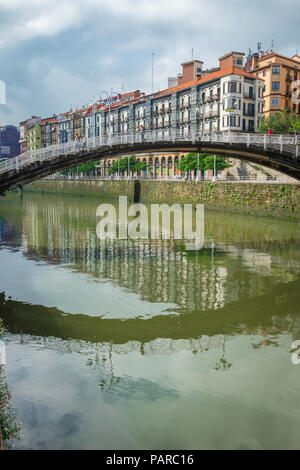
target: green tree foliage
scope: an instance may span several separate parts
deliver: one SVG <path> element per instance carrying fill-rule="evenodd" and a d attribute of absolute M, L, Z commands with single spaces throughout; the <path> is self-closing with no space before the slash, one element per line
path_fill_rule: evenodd
<path fill-rule="evenodd" d="M 300 132 L 300 118 L 299 116 L 294 120 L 293 120 L 290 127 L 290 131 L 294 133 Z"/>
<path fill-rule="evenodd" d="M 118 173 L 120 169 L 120 173 L 125 172 L 123 171 L 127 172 L 128 168 L 128 160 L 129 158 L 130 168 L 130 172 L 139 172 L 144 171 L 147 167 L 147 166 L 144 162 L 137 160 L 136 156 L 133 155 L 133 156 L 122 158 L 118 161 L 115 161 L 111 166 L 108 171 L 109 175 L 112 175 Z"/>
<path fill-rule="evenodd" d="M 216 156 L 216 173 L 221 172 L 226 168 L 233 166 L 225 161 L 227 160 L 220 156 Z M 212 155 L 207 155 L 204 160 L 205 162 L 205 170 L 213 170 L 214 168 L 214 156 Z"/>
<path fill-rule="evenodd" d="M 69 173 L 73 174 L 82 173 L 87 173 L 95 170 L 95 166 L 99 164 L 99 161 L 95 161 L 93 162 L 89 162 L 82 164 L 77 167 L 73 167 L 69 169 L 60 171 L 60 174 L 65 175 L 69 174 Z"/>
<path fill-rule="evenodd" d="M 183 157 L 179 163 L 177 165 L 178 170 L 183 172 L 186 173 L 190 171 L 194 171 L 198 169 L 200 170 L 198 171 L 204 171 L 205 162 L 204 164 L 204 162 L 205 154 L 199 154 L 199 169 L 198 166 L 198 157 L 196 153 L 189 153 L 184 157 Z"/>
<path fill-rule="evenodd" d="M 287 110 L 283 112 L 279 112 L 273 113 L 268 117 L 264 116 L 261 120 L 258 130 L 262 133 L 267 133 L 270 128 L 274 134 L 287 134 L 293 132 L 300 132 L 300 118 L 296 116 L 296 114 Z"/>
<path fill-rule="evenodd" d="M 214 156 L 205 154 L 199 154 L 199 169 L 198 166 L 198 153 L 190 153 L 183 157 L 182 159 L 177 165 L 177 169 L 185 173 L 192 171 L 198 170 L 202 172 L 206 170 L 214 170 Z M 231 166 L 224 158 L 220 156 L 216 156 L 216 171 L 219 172 L 226 168 Z"/>

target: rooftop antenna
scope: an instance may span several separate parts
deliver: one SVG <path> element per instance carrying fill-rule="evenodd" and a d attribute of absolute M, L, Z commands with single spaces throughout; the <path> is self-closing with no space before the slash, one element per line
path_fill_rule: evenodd
<path fill-rule="evenodd" d="M 124 94 L 126 90 L 125 89 L 124 83 L 122 83 L 122 89 L 121 87 L 122 93 L 123 94 Z"/>
<path fill-rule="evenodd" d="M 154 64 L 154 57 L 155 53 L 152 53 L 152 94 L 153 92 L 153 86 L 154 88 L 153 79 Z"/>
<path fill-rule="evenodd" d="M 260 42 L 258 42 L 257 46 L 258 52 L 261 51 L 262 47 L 262 43 Z"/>
<path fill-rule="evenodd" d="M 271 47 L 271 52 L 273 52 L 274 48 L 274 41 L 272 38 Z"/>
<path fill-rule="evenodd" d="M 192 59 L 193 61 L 194 50 L 192 47 L 191 54 Z"/>

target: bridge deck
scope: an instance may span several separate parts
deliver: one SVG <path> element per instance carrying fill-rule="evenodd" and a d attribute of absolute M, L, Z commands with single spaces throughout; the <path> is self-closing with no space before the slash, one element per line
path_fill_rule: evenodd
<path fill-rule="evenodd" d="M 122 156 L 135 153 L 188 151 L 197 151 L 205 153 L 214 153 L 228 157 L 238 158 L 259 163 L 277 170 L 300 180 L 300 173 L 299 136 L 287 135 L 271 135 L 232 133 L 207 135 L 200 138 L 194 135 L 184 137 L 180 135 L 166 136 L 158 140 L 153 132 L 149 131 L 142 136 L 138 134 L 116 135 L 88 138 L 84 143 L 76 141 L 54 145 L 41 149 L 26 152 L 16 157 L 0 163 L 0 195 L 6 191 L 70 167 L 79 165 L 85 162 L 96 160 L 109 156 Z"/>

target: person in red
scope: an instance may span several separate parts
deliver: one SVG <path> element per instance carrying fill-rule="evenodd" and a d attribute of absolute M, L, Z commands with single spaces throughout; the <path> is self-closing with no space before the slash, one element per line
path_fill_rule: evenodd
<path fill-rule="evenodd" d="M 268 131 L 268 135 L 272 135 L 273 133 L 272 129 L 269 128 Z"/>

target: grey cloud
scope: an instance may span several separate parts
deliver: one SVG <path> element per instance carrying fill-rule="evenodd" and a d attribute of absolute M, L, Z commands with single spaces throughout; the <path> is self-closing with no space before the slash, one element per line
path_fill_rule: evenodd
<path fill-rule="evenodd" d="M 255 48 L 258 41 L 262 41 L 265 48 L 270 48 L 272 38 L 278 52 L 289 55 L 300 49 L 299 38 L 299 1 L 292 0 L 287 4 L 283 0 L 242 2 L 235 0 L 228 1 L 216 0 L 210 2 L 195 0 L 155 0 L 151 2 L 143 0 L 112 0 L 108 2 L 101 0 L 54 0 L 50 5 L 38 0 L 28 0 L 25 4 L 19 0 L 0 1 L 0 78 L 6 82 L 8 103 L 5 109 L 0 109 L 0 117 L 5 112 L 7 122 L 17 123 L 31 114 L 49 115 L 63 111 L 73 104 L 83 105 L 102 90 L 112 87 L 117 91 L 121 91 L 123 83 L 127 91 L 138 88 L 149 93 L 151 87 L 151 53 L 155 51 L 155 86 L 161 88 L 166 86 L 167 76 L 177 74 L 180 70 L 180 62 L 190 59 L 192 47 L 196 57 L 204 61 L 206 66 L 217 66 L 217 58 L 230 50 L 239 50 L 247 52 L 249 47 Z"/>

